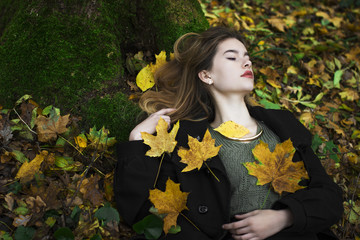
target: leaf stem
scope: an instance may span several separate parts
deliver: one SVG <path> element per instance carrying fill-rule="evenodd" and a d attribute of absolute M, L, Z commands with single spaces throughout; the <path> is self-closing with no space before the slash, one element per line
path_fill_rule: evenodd
<path fill-rule="evenodd" d="M 180 211 L 180 215 L 181 215 L 190 223 L 199 231 L 201 232 L 201 230 L 187 217 L 182 213 Z"/>
<path fill-rule="evenodd" d="M 208 169 L 212 174 L 219 183 L 220 181 L 213 172 L 207 164 L 205 161 L 204 163 Z"/>
<path fill-rule="evenodd" d="M 266 197 L 264 201 L 260 207 L 260 209 L 264 209 L 263 208 L 268 198 L 270 191 L 270 186 L 269 189 L 267 193 Z"/>
<path fill-rule="evenodd" d="M 156 185 L 160 171 L 162 163 L 164 158 L 165 152 L 162 154 L 162 156 L 158 169 L 157 173 L 153 187 L 154 187 L 155 189 Z"/>
<path fill-rule="evenodd" d="M 81 152 L 80 152 L 78 148 L 75 147 L 77 146 L 75 146 L 69 141 L 60 135 L 58 135 L 58 136 L 70 145 L 75 149 L 82 155 L 84 156 L 85 155 Z"/>

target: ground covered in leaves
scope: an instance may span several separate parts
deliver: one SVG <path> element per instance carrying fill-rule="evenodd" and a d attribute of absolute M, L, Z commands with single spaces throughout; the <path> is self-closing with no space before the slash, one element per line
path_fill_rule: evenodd
<path fill-rule="evenodd" d="M 211 25 L 226 25 L 242 32 L 246 40 L 253 64 L 256 80 L 256 86 L 253 96 L 259 103 L 268 108 L 278 108 L 289 109 L 307 126 L 314 135 L 313 148 L 320 158 L 328 173 L 343 189 L 345 210 L 342 220 L 331 229 L 342 239 L 359 239 L 360 235 L 360 161 L 359 157 L 360 153 L 360 102 L 359 98 L 360 80 L 360 4 L 357 0 L 321 1 L 292 1 L 288 2 L 259 0 L 249 1 L 218 1 L 202 0 L 202 5 L 206 16 Z M 115 161 L 112 147 L 116 141 L 105 128 L 80 129 L 77 124 L 79 119 L 75 116 L 61 115 L 61 110 L 53 106 L 38 106 L 36 100 L 24 95 L 11 109 L 1 109 L 0 122 L 0 197 L 0 239 L 131 239 L 133 232 L 121 222 L 113 203 L 112 180 Z M 143 54 L 139 53 L 126 61 L 129 74 L 129 98 L 135 101 L 141 93 L 134 80 L 140 69 L 148 64 Z"/>

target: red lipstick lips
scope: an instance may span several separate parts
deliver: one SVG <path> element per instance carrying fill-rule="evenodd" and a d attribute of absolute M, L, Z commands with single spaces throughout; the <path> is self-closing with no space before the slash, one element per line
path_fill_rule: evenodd
<path fill-rule="evenodd" d="M 249 71 L 247 71 L 242 75 L 240 76 L 242 77 L 253 78 L 253 73 L 252 72 L 248 70 Z"/>

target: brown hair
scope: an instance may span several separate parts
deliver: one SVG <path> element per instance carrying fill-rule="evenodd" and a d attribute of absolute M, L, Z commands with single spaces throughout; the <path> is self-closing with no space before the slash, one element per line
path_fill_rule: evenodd
<path fill-rule="evenodd" d="M 141 108 L 148 113 L 153 113 L 163 108 L 175 108 L 176 110 L 171 115 L 172 122 L 182 119 L 193 120 L 208 118 L 212 118 L 214 113 L 214 108 L 213 99 L 209 92 L 207 84 L 203 83 L 198 77 L 198 73 L 203 70 L 210 70 L 212 67 L 213 59 L 219 44 L 226 39 L 233 38 L 243 42 L 242 38 L 239 33 L 231 29 L 223 27 L 212 27 L 201 33 L 188 33 L 180 37 L 174 44 L 174 59 L 167 63 L 156 72 L 155 77 L 155 81 L 158 91 L 148 91 L 143 94 L 139 102 Z"/>

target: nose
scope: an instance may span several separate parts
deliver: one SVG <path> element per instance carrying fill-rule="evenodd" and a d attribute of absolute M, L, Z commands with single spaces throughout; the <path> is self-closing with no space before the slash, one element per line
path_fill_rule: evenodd
<path fill-rule="evenodd" d="M 252 62 L 249 60 L 245 61 L 245 62 L 243 66 L 245 68 L 250 68 L 252 66 Z"/>

